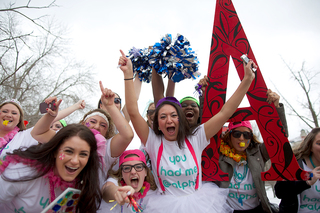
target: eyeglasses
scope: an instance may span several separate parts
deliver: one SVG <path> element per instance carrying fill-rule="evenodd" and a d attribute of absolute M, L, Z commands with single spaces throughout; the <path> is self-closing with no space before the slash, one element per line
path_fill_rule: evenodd
<path fill-rule="evenodd" d="M 114 98 L 114 103 L 117 104 L 121 104 L 121 98 Z"/>
<path fill-rule="evenodd" d="M 188 103 L 183 103 L 181 104 L 182 108 L 188 107 L 189 105 L 194 108 L 198 107 L 199 106 L 195 103 L 187 104 Z"/>
<path fill-rule="evenodd" d="M 134 169 L 138 172 L 142 171 L 145 167 L 143 163 L 138 163 L 140 164 L 130 165 L 123 165 L 121 166 L 122 170 L 125 174 L 126 173 L 132 172 L 131 171 L 134 166 Z"/>
<path fill-rule="evenodd" d="M 243 132 L 235 130 L 231 130 L 231 133 L 234 138 L 240 138 L 243 133 L 243 137 L 246 139 L 251 139 L 253 135 L 251 132 L 246 132 L 248 131 Z"/>
<path fill-rule="evenodd" d="M 151 116 L 155 111 L 156 110 L 147 110 L 147 115 Z"/>

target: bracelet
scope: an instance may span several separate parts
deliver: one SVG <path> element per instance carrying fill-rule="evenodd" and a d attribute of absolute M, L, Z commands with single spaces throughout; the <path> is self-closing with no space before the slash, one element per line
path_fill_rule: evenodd
<path fill-rule="evenodd" d="M 125 80 L 131 80 L 135 78 L 133 76 L 132 78 L 124 79 Z"/>

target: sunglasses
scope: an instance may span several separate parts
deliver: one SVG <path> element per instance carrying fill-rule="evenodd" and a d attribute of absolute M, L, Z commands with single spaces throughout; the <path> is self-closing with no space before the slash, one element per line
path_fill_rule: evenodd
<path fill-rule="evenodd" d="M 128 173 L 131 172 L 132 168 L 134 167 L 137 172 L 138 172 L 142 171 L 145 167 L 143 163 L 138 163 L 140 164 L 130 165 L 122 165 L 121 168 L 124 173 Z"/>
<path fill-rule="evenodd" d="M 155 111 L 156 110 L 147 110 L 147 115 L 151 116 Z"/>
<path fill-rule="evenodd" d="M 235 138 L 240 138 L 242 134 L 244 138 L 247 139 L 251 139 L 253 135 L 251 132 L 246 132 L 248 131 L 243 132 L 235 130 L 231 130 L 231 135 Z"/>
<path fill-rule="evenodd" d="M 183 103 L 181 104 L 182 108 L 188 107 L 189 105 L 194 108 L 198 107 L 199 106 L 195 103 L 187 104 L 188 103 Z"/>
<path fill-rule="evenodd" d="M 114 98 L 114 103 L 117 104 L 121 104 L 121 98 Z"/>

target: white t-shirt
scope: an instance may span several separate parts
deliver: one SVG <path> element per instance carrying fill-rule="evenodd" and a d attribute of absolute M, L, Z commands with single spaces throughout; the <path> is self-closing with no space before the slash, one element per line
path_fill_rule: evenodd
<path fill-rule="evenodd" d="M 23 182 L 8 182 L 4 180 L 2 176 L 0 178 L 0 212 L 7 213 L 11 212 L 28 213 L 38 213 L 42 211 L 45 207 L 49 205 L 50 192 L 48 179 L 41 177 L 34 180 Z M 7 167 L 3 174 L 7 177 L 13 179 L 18 179 L 22 177 L 34 174 L 35 170 L 23 164 L 20 163 L 15 165 L 11 164 Z M 62 189 L 55 189 L 55 193 L 56 197 L 62 193 Z"/>
<path fill-rule="evenodd" d="M 260 203 L 257 193 L 257 192 L 249 167 L 246 165 L 237 165 L 234 170 L 234 173 L 231 179 L 229 186 L 229 192 L 227 201 L 232 208 L 236 210 L 248 210 L 256 208 Z"/>
<path fill-rule="evenodd" d="M 34 127 L 18 132 L 14 137 L 5 147 L 2 151 L 0 156 L 0 160 L 4 160 L 7 152 L 12 152 L 12 151 L 21 147 L 25 147 L 27 148 L 33 145 L 37 145 L 39 143 L 31 136 L 31 132 L 33 128 Z"/>
<path fill-rule="evenodd" d="M 180 150 L 176 141 L 168 141 L 162 136 L 157 136 L 151 128 L 149 128 L 149 133 L 145 148 L 151 160 L 153 171 L 153 173 L 159 192 L 162 192 L 157 174 L 157 169 L 159 169 L 160 177 L 165 188 L 165 193 L 180 196 L 191 194 L 195 192 L 195 188 L 197 175 L 197 167 L 194 159 L 191 153 L 186 144 Z M 198 164 L 200 182 L 199 180 L 199 188 L 201 188 L 201 156 L 202 152 L 209 143 L 206 137 L 203 125 L 201 125 L 197 130 L 194 135 L 187 137 L 191 144 L 195 152 Z M 157 159 L 159 148 L 161 144 L 161 139 L 163 142 L 163 151 L 160 163 L 159 168 L 157 168 Z"/>
<path fill-rule="evenodd" d="M 298 210 L 299 213 L 303 213 L 320 212 L 320 182 L 318 179 L 311 187 L 311 188 L 304 190 L 299 196 L 298 194 L 300 202 Z M 310 169 L 303 161 L 303 166 L 305 171 L 312 171 L 312 169 Z"/>

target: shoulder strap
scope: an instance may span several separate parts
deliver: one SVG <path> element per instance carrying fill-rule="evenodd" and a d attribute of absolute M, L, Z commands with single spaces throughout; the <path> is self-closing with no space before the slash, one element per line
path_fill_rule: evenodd
<path fill-rule="evenodd" d="M 193 148 L 191 144 L 187 138 L 186 136 L 185 141 L 186 143 L 189 149 L 189 150 L 191 153 L 193 157 L 197 167 L 197 175 L 195 189 L 197 190 L 199 186 L 199 168 L 197 158 Z"/>

